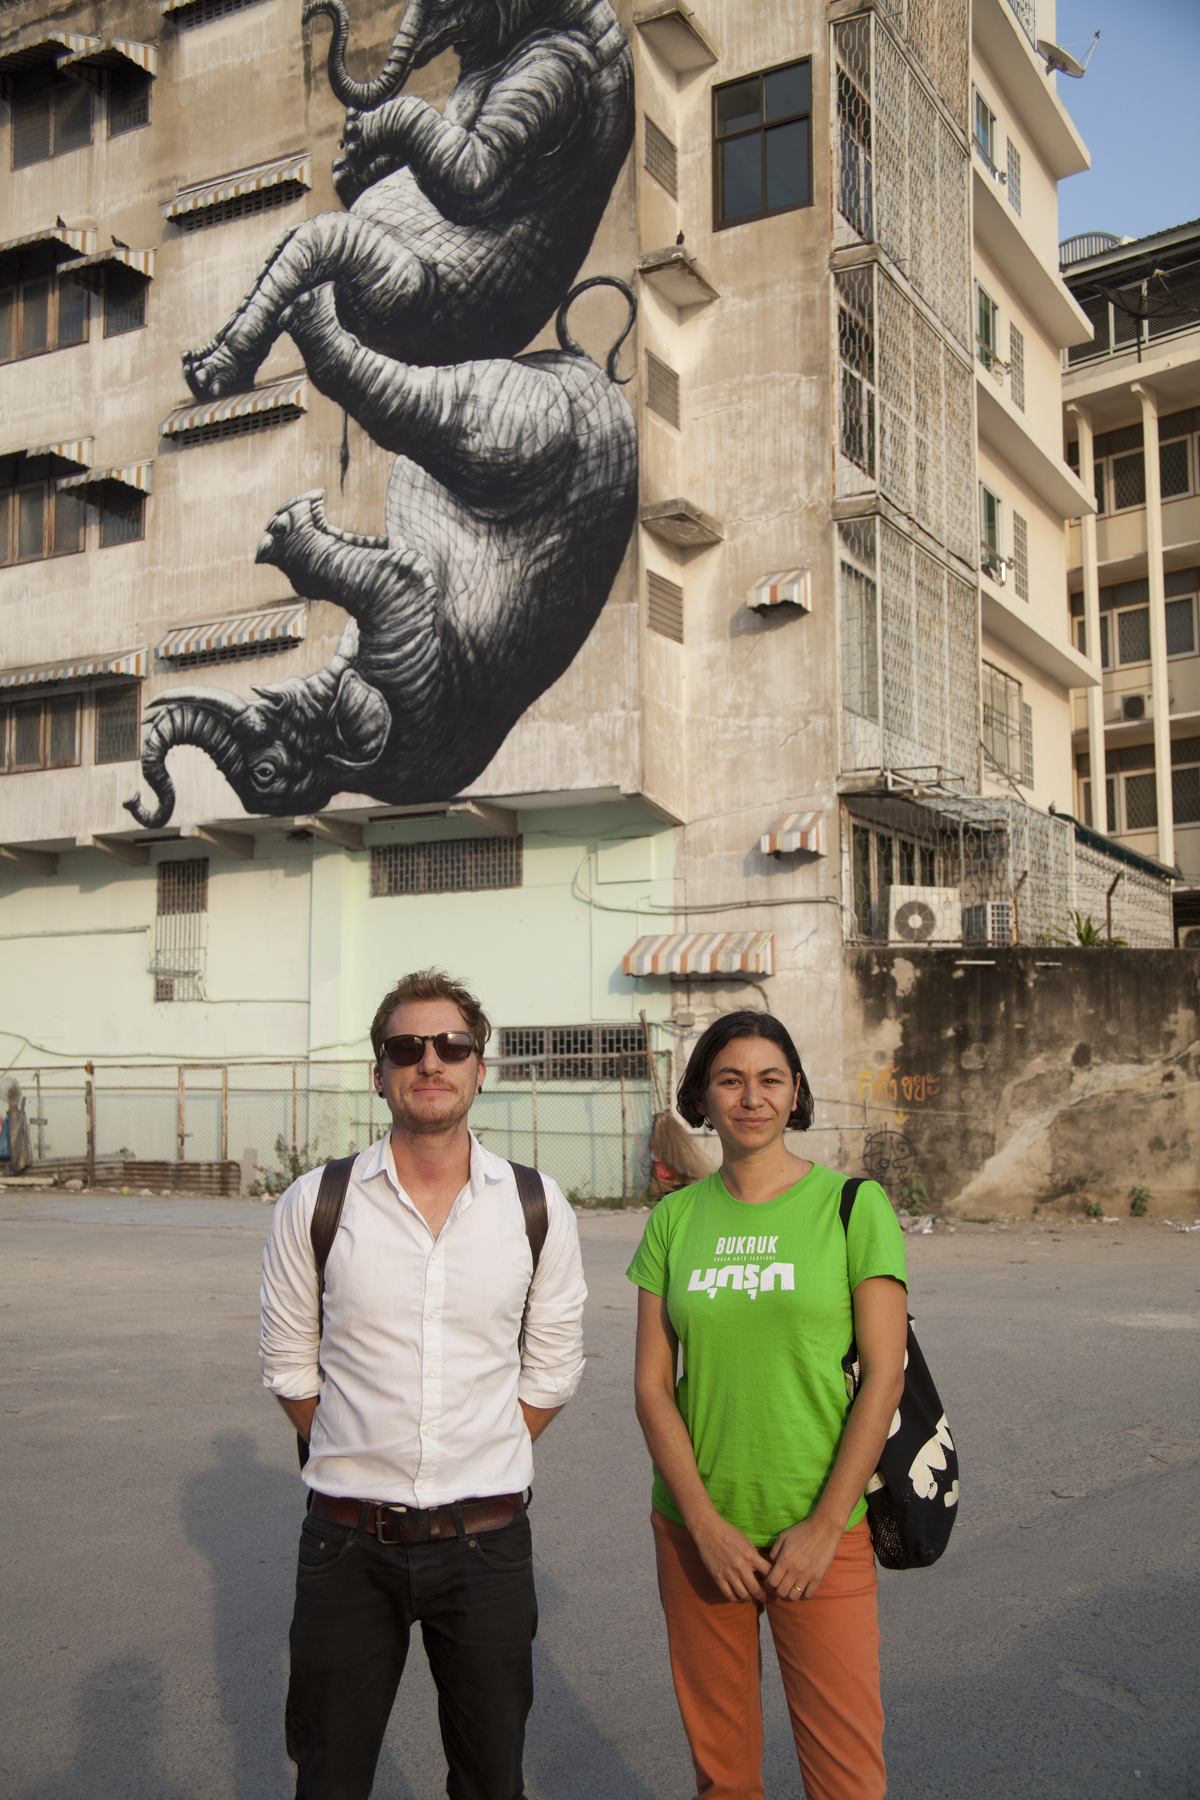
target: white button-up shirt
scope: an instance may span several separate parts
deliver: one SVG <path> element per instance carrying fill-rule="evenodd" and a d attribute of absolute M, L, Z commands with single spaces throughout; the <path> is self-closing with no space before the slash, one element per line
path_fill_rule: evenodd
<path fill-rule="evenodd" d="M 304 1481 L 320 1492 L 426 1508 L 467 1498 L 522 1491 L 533 1481 L 532 1444 L 518 1402 L 545 1409 L 561 1406 L 574 1393 L 583 1373 L 582 1310 L 586 1295 L 575 1215 L 555 1182 L 544 1176 L 549 1226 L 531 1290 L 532 1257 L 512 1168 L 471 1136 L 470 1174 L 437 1239 L 397 1179 L 388 1137 L 357 1156 L 325 1272 L 324 1330 L 319 1336 L 316 1267 L 309 1231 L 322 1171 L 302 1175 L 278 1200 L 264 1253 L 260 1351 L 265 1387 L 288 1400 L 319 1394 Z"/>

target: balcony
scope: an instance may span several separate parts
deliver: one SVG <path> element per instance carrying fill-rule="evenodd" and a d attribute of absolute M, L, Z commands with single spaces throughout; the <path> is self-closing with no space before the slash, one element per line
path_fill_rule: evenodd
<path fill-rule="evenodd" d="M 972 10 L 973 35 L 978 48 L 1004 87 L 1009 101 L 1020 116 L 1033 143 L 1056 181 L 1090 167 L 1089 152 L 1038 56 L 1027 22 L 1033 11 L 1033 0 L 975 0 Z"/>

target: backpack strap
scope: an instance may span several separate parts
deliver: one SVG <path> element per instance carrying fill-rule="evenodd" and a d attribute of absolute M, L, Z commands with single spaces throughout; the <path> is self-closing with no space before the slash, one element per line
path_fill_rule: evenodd
<path fill-rule="evenodd" d="M 846 1178 L 843 1184 L 840 1205 L 840 1217 L 844 1232 L 848 1233 L 850 1218 L 856 1196 L 865 1178 Z"/>
<path fill-rule="evenodd" d="M 318 1335 L 323 1334 L 323 1297 L 325 1289 L 325 1268 L 340 1221 L 352 1169 L 357 1157 L 356 1152 L 343 1158 L 333 1160 L 324 1166 L 310 1225 L 310 1235 L 316 1266 L 318 1301 Z M 308 1460 L 309 1446 L 297 1432 L 297 1448 L 301 1469 Z"/>
<path fill-rule="evenodd" d="M 548 1207 L 542 1177 L 536 1169 L 512 1162 L 512 1168 L 522 1208 L 525 1228 L 531 1250 L 533 1272 L 535 1276 L 548 1230 Z"/>

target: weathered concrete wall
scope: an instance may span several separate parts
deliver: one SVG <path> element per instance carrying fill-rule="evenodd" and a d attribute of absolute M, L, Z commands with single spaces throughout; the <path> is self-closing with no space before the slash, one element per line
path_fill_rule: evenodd
<path fill-rule="evenodd" d="M 1151 1211 L 1174 1217 L 1200 1200 L 1200 953 L 1172 951 L 994 950 L 968 961 L 961 948 L 942 951 L 847 949 L 844 990 L 844 1090 L 860 1114 L 843 1145 L 848 1169 L 890 1156 L 892 1195 L 910 1169 L 924 1181 L 931 1209 L 955 1215 L 1029 1215 L 1038 1206 L 1080 1211 L 1092 1200 L 1125 1213 L 1132 1184 L 1151 1190 Z"/>

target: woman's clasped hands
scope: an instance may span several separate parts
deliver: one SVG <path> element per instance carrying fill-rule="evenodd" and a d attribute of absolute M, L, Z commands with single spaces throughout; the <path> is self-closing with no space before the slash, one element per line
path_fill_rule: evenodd
<path fill-rule="evenodd" d="M 744 1533 L 718 1515 L 692 1533 L 706 1568 L 726 1600 L 799 1600 L 815 1596 L 837 1550 L 842 1533 L 814 1517 L 786 1529 L 765 1554 L 757 1548 Z"/>

